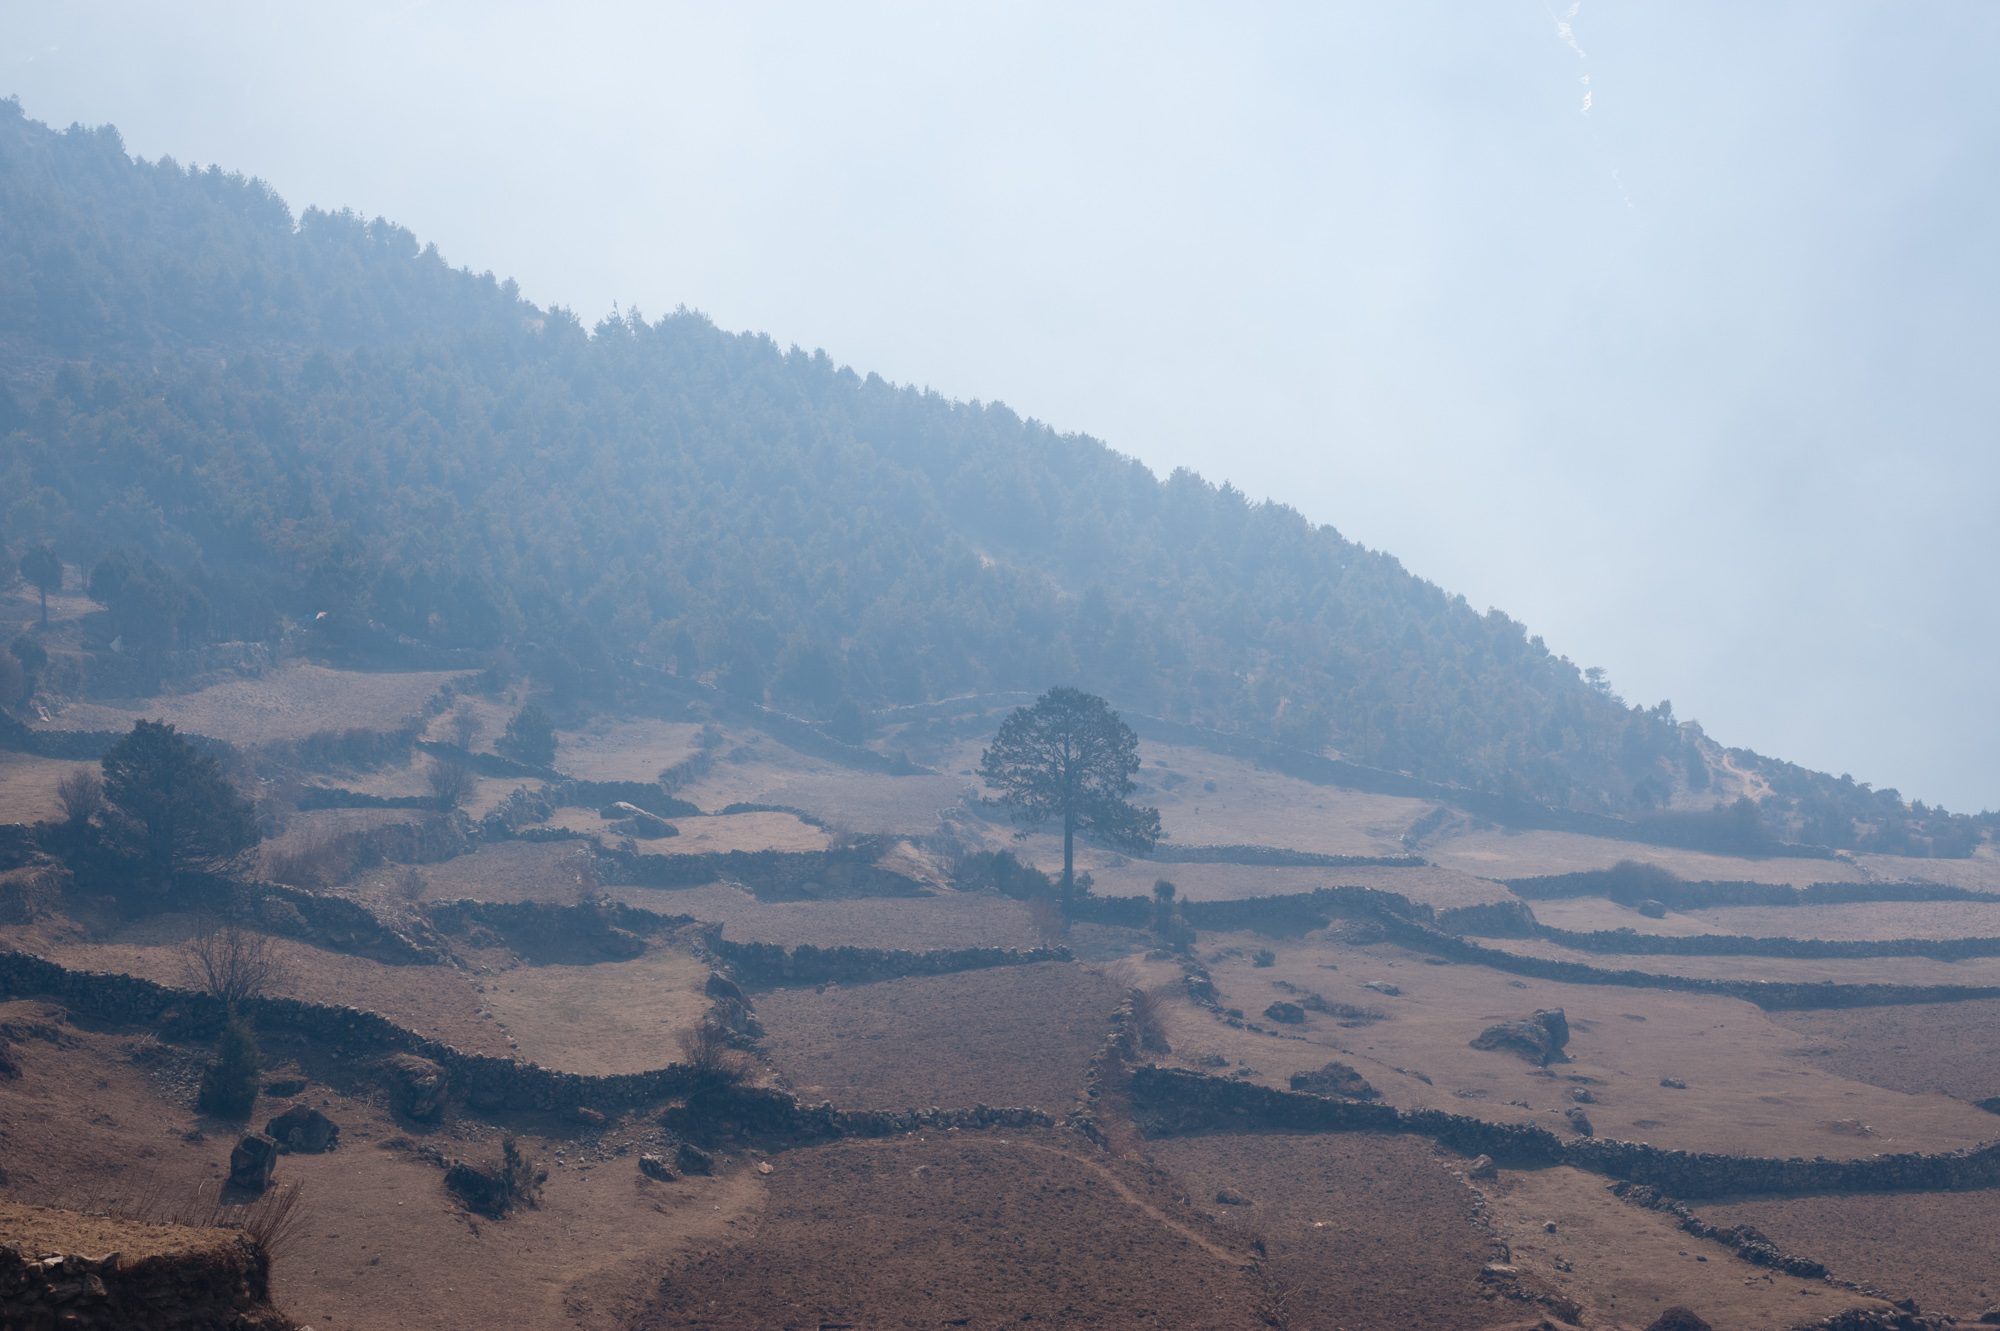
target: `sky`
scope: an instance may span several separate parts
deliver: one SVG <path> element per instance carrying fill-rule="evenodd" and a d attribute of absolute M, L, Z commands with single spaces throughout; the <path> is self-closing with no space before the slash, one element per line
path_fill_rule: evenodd
<path fill-rule="evenodd" d="M 1482 607 L 1498 606 L 1636 703 L 1668 700 L 1718 739 L 1959 809 L 2000 808 L 2000 625 L 1992 583 L 2000 547 L 2000 4 L 1541 0 L 1231 5 L 1158 3 L 518 4 L 0 3 L 0 88 L 37 120 L 117 124 L 130 151 L 261 175 L 291 202 L 389 216 L 470 269 L 515 277 L 529 299 L 598 315 L 689 308 L 870 371 L 1093 435 L 1164 473 L 1179 465 L 1297 508 Z"/>

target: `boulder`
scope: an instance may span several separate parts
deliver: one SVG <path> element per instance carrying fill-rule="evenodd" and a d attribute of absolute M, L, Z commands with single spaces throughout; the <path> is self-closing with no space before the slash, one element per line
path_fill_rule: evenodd
<path fill-rule="evenodd" d="M 279 1098 L 291 1098 L 304 1093 L 309 1083 L 304 1077 L 288 1076 L 265 1081 L 262 1092 L 268 1096 Z"/>
<path fill-rule="evenodd" d="M 498 1171 L 482 1168 L 465 1161 L 455 1161 L 448 1166 L 444 1181 L 448 1190 L 470 1210 L 495 1219 L 503 1217 L 510 1211 L 512 1202 L 505 1180 Z"/>
<path fill-rule="evenodd" d="M 321 1153 L 335 1149 L 340 1130 L 334 1122 L 318 1110 L 304 1104 L 295 1104 L 267 1122 L 265 1133 L 277 1142 L 281 1150 L 290 1153 Z"/>
<path fill-rule="evenodd" d="M 1318 1095 L 1362 1101 L 1372 1101 L 1380 1098 L 1380 1094 L 1354 1067 L 1335 1060 L 1315 1071 L 1292 1074 L 1290 1081 L 1291 1089 Z"/>
<path fill-rule="evenodd" d="M 663 1157 L 655 1153 L 648 1152 L 641 1155 L 638 1164 L 639 1171 L 647 1177 L 660 1181 L 671 1181 L 676 1177 L 672 1168 Z"/>
<path fill-rule="evenodd" d="M 253 1132 L 244 1135 L 231 1151 L 228 1181 L 231 1187 L 255 1193 L 262 1193 L 268 1185 L 275 1165 L 279 1149 L 277 1141 L 269 1135 Z"/>
<path fill-rule="evenodd" d="M 1380 980 L 1372 980 L 1364 982 L 1363 987 L 1387 996 L 1401 996 L 1400 987 L 1393 983 Z"/>
<path fill-rule="evenodd" d="M 644 840 L 657 839 L 678 835 L 678 829 L 672 824 L 652 813 L 625 802 L 617 802 L 600 810 L 600 816 L 611 822 L 613 830 L 621 834 Z"/>
<path fill-rule="evenodd" d="M 1675 1089 L 1687 1089 L 1687 1083 L 1683 1080 L 1673 1077 L 1662 1077 L 1658 1083 L 1662 1088 Z"/>
<path fill-rule="evenodd" d="M 705 994 L 711 998 L 742 1003 L 746 1001 L 745 994 L 738 984 L 728 977 L 712 971 L 704 985 Z"/>
<path fill-rule="evenodd" d="M 1470 1043 L 1474 1049 L 1513 1052 L 1544 1066 L 1552 1062 L 1565 1061 L 1564 1049 L 1569 1039 L 1569 1029 L 1563 1009 L 1538 1010 L 1529 1017 L 1491 1025 Z"/>
<path fill-rule="evenodd" d="M 1711 1325 L 1685 1306 L 1675 1306 L 1667 1309 L 1647 1327 L 1646 1331 L 1712 1331 Z"/>
<path fill-rule="evenodd" d="M 437 1063 L 412 1054 L 400 1053 L 385 1058 L 382 1065 L 389 1078 L 398 1111 L 410 1118 L 422 1122 L 436 1121 L 442 1114 L 449 1085 L 447 1072 Z"/>
<path fill-rule="evenodd" d="M 1273 1002 L 1264 1011 L 1264 1015 L 1271 1020 L 1284 1024 L 1302 1024 L 1305 1020 L 1304 1008 L 1297 1004 L 1282 1000 Z"/>
<path fill-rule="evenodd" d="M 1647 918 L 1662 919 L 1668 913 L 1664 903 L 1654 899 L 1647 899 L 1640 902 L 1637 908 L 1639 914 Z"/>
<path fill-rule="evenodd" d="M 1482 1154 L 1471 1161 L 1467 1169 L 1468 1177 L 1475 1180 L 1489 1180 L 1498 1178 L 1498 1167 L 1490 1155 Z"/>
<path fill-rule="evenodd" d="M 1594 1095 L 1589 1089 L 1581 1086 L 1573 1087 L 1570 1093 L 1572 1100 L 1579 1104 L 1587 1104 L 1596 1103 Z"/>
<path fill-rule="evenodd" d="M 1975 1107 L 1994 1114 L 2000 1114 L 2000 1096 L 1994 1096 L 1974 1101 Z"/>
<path fill-rule="evenodd" d="M 1565 1117 L 1571 1128 L 1581 1136 L 1590 1137 L 1594 1136 L 1594 1128 L 1586 1112 L 1579 1106 L 1573 1106 L 1565 1112 Z"/>
<path fill-rule="evenodd" d="M 707 1175 L 713 1171 L 713 1158 L 710 1153 L 688 1142 L 682 1141 L 677 1145 L 675 1162 L 682 1173 Z"/>
<path fill-rule="evenodd" d="M 1224 1188 L 1216 1192 L 1214 1199 L 1217 1204 L 1238 1207 L 1252 1205 L 1250 1199 L 1232 1189 Z"/>

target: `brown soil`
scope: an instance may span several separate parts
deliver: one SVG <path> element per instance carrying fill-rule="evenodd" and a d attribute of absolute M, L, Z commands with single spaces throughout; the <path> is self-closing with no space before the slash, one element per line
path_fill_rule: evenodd
<path fill-rule="evenodd" d="M 738 886 L 717 883 L 698 888 L 675 890 L 623 887 L 611 889 L 615 896 L 634 905 L 667 914 L 689 914 L 702 921 L 722 924 L 725 937 L 734 941 L 909 949 L 921 951 L 973 947 L 1032 947 L 1037 944 L 1024 905 L 998 896 L 951 892 L 920 898 L 864 898 L 801 902 L 764 902 Z"/>
<path fill-rule="evenodd" d="M 1725 1246 L 1684 1234 L 1669 1215 L 1631 1205 L 1613 1196 L 1599 1177 L 1568 1168 L 1505 1172 L 1499 1180 L 1480 1185 L 1488 1200 L 1493 1231 L 1509 1246 L 1512 1260 L 1535 1285 L 1557 1292 L 1582 1307 L 1584 1325 L 1645 1327 L 1670 1306 L 1687 1306 L 1719 1331 L 1763 1331 L 1800 1326 L 1851 1307 L 1885 1308 L 1882 1303 L 1818 1281 L 1786 1276 L 1744 1262 Z"/>
<path fill-rule="evenodd" d="M 1774 1021 L 1808 1039 L 1799 1056 L 1845 1077 L 1914 1094 L 1932 1092 L 1974 1101 L 2000 1095 L 2000 999 L 1957 1003 L 1772 1014 Z M 2000 1139 L 2000 1116 L 1993 1119 L 1993 1135 Z"/>
<path fill-rule="evenodd" d="M 1243 1328 L 1257 1325 L 1262 1284 L 1243 1250 L 1209 1238 L 1185 1220 L 1173 1218 L 1057 1136 L 960 1134 L 836 1144 L 776 1157 L 766 1207 L 752 1235 L 672 1266 L 635 1327 L 642 1331 L 682 1328 L 822 1331 L 826 1327 L 915 1328 L 1050 1325 L 1061 1327 Z"/>
<path fill-rule="evenodd" d="M 1110 1014 L 1123 996 L 1117 982 L 1091 967 L 1051 962 L 839 988 L 776 990 L 756 995 L 756 1012 L 766 1029 L 771 1064 L 800 1095 L 855 1107 L 1036 1106 L 1060 1116 L 1080 1093 L 1086 1063 L 1105 1038 Z"/>
<path fill-rule="evenodd" d="M 1270 1280 L 1285 1292 L 1286 1325 L 1296 1331 L 1335 1327 L 1351 1331 L 1398 1331 L 1421 1326 L 1477 1327 L 1519 1317 L 1519 1309 L 1496 1305 L 1490 1287 L 1480 1284 L 1481 1267 L 1498 1253 L 1476 1219 L 1473 1194 L 1441 1164 L 1429 1143 L 1413 1137 L 1218 1134 L 1149 1143 L 1152 1160 L 1181 1181 L 1189 1204 L 1226 1232 L 1266 1242 Z M 1226 1191 L 1244 1202 L 1224 1205 L 1214 1199 Z"/>
<path fill-rule="evenodd" d="M 1826 1263 L 1836 1277 L 1880 1289 L 1896 1298 L 1914 1298 L 1927 1314 L 1952 1314 L 1970 1322 L 2000 1304 L 2000 1191 L 1987 1190 L 1959 1193 L 1832 1196 L 1701 1205 L 1697 1214 L 1716 1225 L 1749 1224 L 1787 1248 Z"/>
<path fill-rule="evenodd" d="M 600 1074 L 646 1071 L 680 1060 L 679 1035 L 697 1026 L 710 1005 L 703 990 L 710 968 L 684 952 L 658 946 L 631 960 L 580 965 L 519 966 L 482 979 L 475 985 L 494 1019 L 493 1025 L 518 1043 L 517 1057 L 577 1073 Z"/>
<path fill-rule="evenodd" d="M 1867 875 L 1847 861 L 1785 858 L 1753 859 L 1637 844 L 1574 833 L 1480 828 L 1451 833 L 1425 845 L 1423 857 L 1441 865 L 1492 878 L 1532 877 L 1607 868 L 1624 859 L 1659 865 L 1689 880 L 1733 880 L 1800 885 L 1823 881 L 1858 881 Z"/>

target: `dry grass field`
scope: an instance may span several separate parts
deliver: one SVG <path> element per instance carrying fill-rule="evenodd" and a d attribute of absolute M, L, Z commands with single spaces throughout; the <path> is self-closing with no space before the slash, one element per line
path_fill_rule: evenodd
<path fill-rule="evenodd" d="M 1093 894 L 1100 896 L 1151 896 L 1155 882 L 1163 878 L 1175 883 L 1180 899 L 1195 901 L 1232 900 L 1303 893 L 1330 886 L 1363 886 L 1389 892 L 1441 909 L 1514 899 L 1504 886 L 1492 881 L 1429 865 L 1406 867 L 1304 867 L 1172 862 L 1130 859 L 1093 852 L 1082 861 L 1094 878 Z M 1039 866 L 1060 871 L 1060 844 L 1053 838 L 1033 837 L 1023 844 Z"/>
<path fill-rule="evenodd" d="M 837 1326 L 906 1331 L 946 1327 L 1048 1326 L 1233 1331 L 1256 1325 L 1263 1288 L 1246 1249 L 1204 1233 L 1190 1217 L 1171 1216 L 1106 1165 L 1053 1132 L 1001 1136 L 944 1135 L 831 1145 L 779 1155 L 755 1229 L 670 1267 L 636 1326 L 640 1331 L 820 1331 Z"/>
<path fill-rule="evenodd" d="M 978 947 L 1032 948 L 1038 943 L 1024 904 L 992 895 L 946 892 L 927 897 L 765 902 L 743 888 L 724 882 L 686 890 L 622 886 L 609 889 L 616 899 L 665 914 L 685 914 L 723 927 L 723 936 L 731 941 L 775 943 L 789 948 L 801 945 L 899 948 L 917 951 Z"/>
<path fill-rule="evenodd" d="M 523 965 L 484 977 L 474 985 L 499 1028 L 518 1043 L 518 1056 L 528 1061 L 577 1073 L 600 1074 L 645 1071 L 681 1060 L 679 1037 L 700 1022 L 709 1005 L 702 989 L 710 974 L 708 967 L 684 952 L 658 946 L 631 960 L 577 965 Z"/>
<path fill-rule="evenodd" d="M 1568 948 L 1540 939 L 1492 938 L 1479 940 L 1483 946 L 1506 952 L 1577 963 L 1599 969 L 1708 979 L 1813 983 L 2000 986 L 2000 957 L 1978 957 L 1946 961 L 1914 956 L 1897 956 L 1823 959 L 1752 955 L 1670 955 L 1647 953 L 1609 953 Z"/>
<path fill-rule="evenodd" d="M 76 763 L 11 752 L 0 752 L 0 821 L 28 823 L 59 818 L 63 814 L 56 790 L 63 777 L 74 771 L 96 771 L 95 763 Z"/>
<path fill-rule="evenodd" d="M 1057 962 L 839 987 L 782 989 L 756 995 L 757 1012 L 766 1029 L 771 1066 L 804 1099 L 830 1099 L 837 1104 L 889 1108 L 963 1105 L 1034 1106 L 1060 1116 L 1080 1094 L 1086 1064 L 1105 1037 L 1111 1013 L 1124 993 L 1114 979 L 1092 968 Z"/>
<path fill-rule="evenodd" d="M 1260 1239 L 1266 1244 L 1269 1277 L 1285 1294 L 1284 1307 L 1293 1327 L 1341 1327 L 1353 1331 L 1403 1331 L 1412 1326 L 1481 1327 L 1515 1314 L 1496 1305 L 1490 1285 L 1481 1284 L 1481 1268 L 1501 1253 L 1475 1213 L 1473 1193 L 1447 1169 L 1430 1143 L 1411 1137 L 1373 1135 L 1217 1134 L 1149 1142 L 1151 1161 L 1177 1179 L 1193 1209 L 1240 1242 Z"/>
<path fill-rule="evenodd" d="M 764 850 L 812 852 L 826 849 L 830 841 L 826 832 L 787 813 L 762 811 L 738 814 L 680 818 L 671 821 L 680 835 L 639 842 L 642 852 L 649 854 L 703 854 Z M 609 845 L 624 837 L 594 809 L 559 808 L 546 825 L 583 833 Z"/>
<path fill-rule="evenodd" d="M 1583 932 L 1629 929 L 1639 933 L 1684 936 L 1717 934 L 1765 938 L 1809 938 L 1833 940 L 1881 940 L 1925 938 L 2000 937 L 2000 901 L 1865 902 L 1784 906 L 1735 906 L 1669 911 L 1664 918 L 1649 918 L 1631 908 L 1598 896 L 1531 901 L 1530 906 L 1539 921 L 1554 928 Z"/>
<path fill-rule="evenodd" d="M 579 780 L 654 782 L 662 770 L 687 759 L 699 749 L 702 727 L 694 722 L 664 720 L 648 717 L 594 717 L 580 728 L 559 732 L 556 769 Z"/>
<path fill-rule="evenodd" d="M 1748 1002 L 1710 996 L 1520 979 L 1478 967 L 1433 965 L 1391 946 L 1352 948 L 1316 937 L 1295 941 L 1214 936 L 1228 955 L 1202 950 L 1222 1002 L 1266 1031 L 1236 1030 L 1182 998 L 1166 1003 L 1168 1037 L 1178 1060 L 1191 1063 L 1209 1054 L 1252 1069 L 1255 1081 L 1284 1087 L 1290 1075 L 1338 1058 L 1353 1064 L 1395 1105 L 1435 1108 L 1567 1132 L 1562 1116 L 1579 1085 L 1595 1096 L 1587 1111 L 1600 1135 L 1683 1149 L 1782 1155 L 1860 1156 L 1886 1150 L 1947 1150 L 2000 1138 L 2000 1119 L 1936 1094 L 1903 1094 L 1835 1074 L 1798 1055 L 1799 1035 Z M 1488 1025 L 1554 1006 L 1565 1009 L 1572 1031 L 1568 1062 L 1541 1069 L 1513 1054 L 1472 1049 L 1469 1042 Z M 1345 1026 L 1338 1017 L 1309 1012 L 1303 1025 L 1281 1025 L 1261 1016 L 1268 1004 L 1304 994 L 1383 1014 L 1380 1020 Z M 1263 945 L 1276 951 L 1275 965 L 1258 968 L 1252 951 Z M 1661 1078 L 1683 1079 L 1686 1090 L 1662 1089 Z M 1873 1135 L 1858 1135 L 1840 1124 L 1865 1123 Z M 1372 982 L 1395 985 L 1395 996 L 1366 987 Z"/>
<path fill-rule="evenodd" d="M 53 715 L 50 726 L 59 729 L 124 731 L 139 719 L 165 720 L 185 731 L 249 747 L 303 738 L 321 732 L 354 729 L 389 730 L 416 716 L 443 685 L 462 676 L 451 672 L 363 672 L 336 670 L 308 663 L 294 663 L 255 677 L 232 679 L 193 692 L 128 703 L 72 702 Z"/>
<path fill-rule="evenodd" d="M 1825 1263 L 1836 1277 L 1882 1290 L 1896 1298 L 1914 1298 L 1926 1313 L 1954 1315 L 1969 1324 L 2000 1305 L 2000 1191 L 1983 1190 L 1959 1193 L 1828 1196 L 1702 1205 L 1697 1214 L 1715 1225 L 1751 1225 L 1786 1247 Z"/>
<path fill-rule="evenodd" d="M 1846 860 L 1786 858 L 1743 858 L 1618 841 L 1575 833 L 1539 830 L 1516 831 L 1487 827 L 1461 829 L 1424 844 L 1423 856 L 1441 866 L 1496 879 L 1535 877 L 1609 868 L 1624 859 L 1657 865 L 1689 880 L 1747 881 L 1801 886 L 1815 882 L 1860 881 L 1869 875 Z"/>
<path fill-rule="evenodd" d="M 1774 1021 L 1802 1037 L 1801 1056 L 1840 1075 L 1913 1094 L 1936 1093 L 1974 1101 L 2000 1096 L 2000 999 L 1940 1004 L 1910 1005 L 1772 1014 Z M 2000 1140 L 2000 1115 L 1993 1118 L 1993 1136 Z"/>

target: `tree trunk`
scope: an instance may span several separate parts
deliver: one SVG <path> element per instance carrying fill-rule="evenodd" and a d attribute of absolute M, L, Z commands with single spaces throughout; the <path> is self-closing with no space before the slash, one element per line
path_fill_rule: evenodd
<path fill-rule="evenodd" d="M 45 629 L 48 625 L 47 596 L 47 588 L 38 586 L 40 597 L 40 623 Z"/>
<path fill-rule="evenodd" d="M 1073 849 L 1076 820 L 1073 810 L 1065 809 L 1064 822 L 1063 870 L 1060 891 L 1064 916 L 1066 921 L 1072 911 L 1074 900 Z"/>

